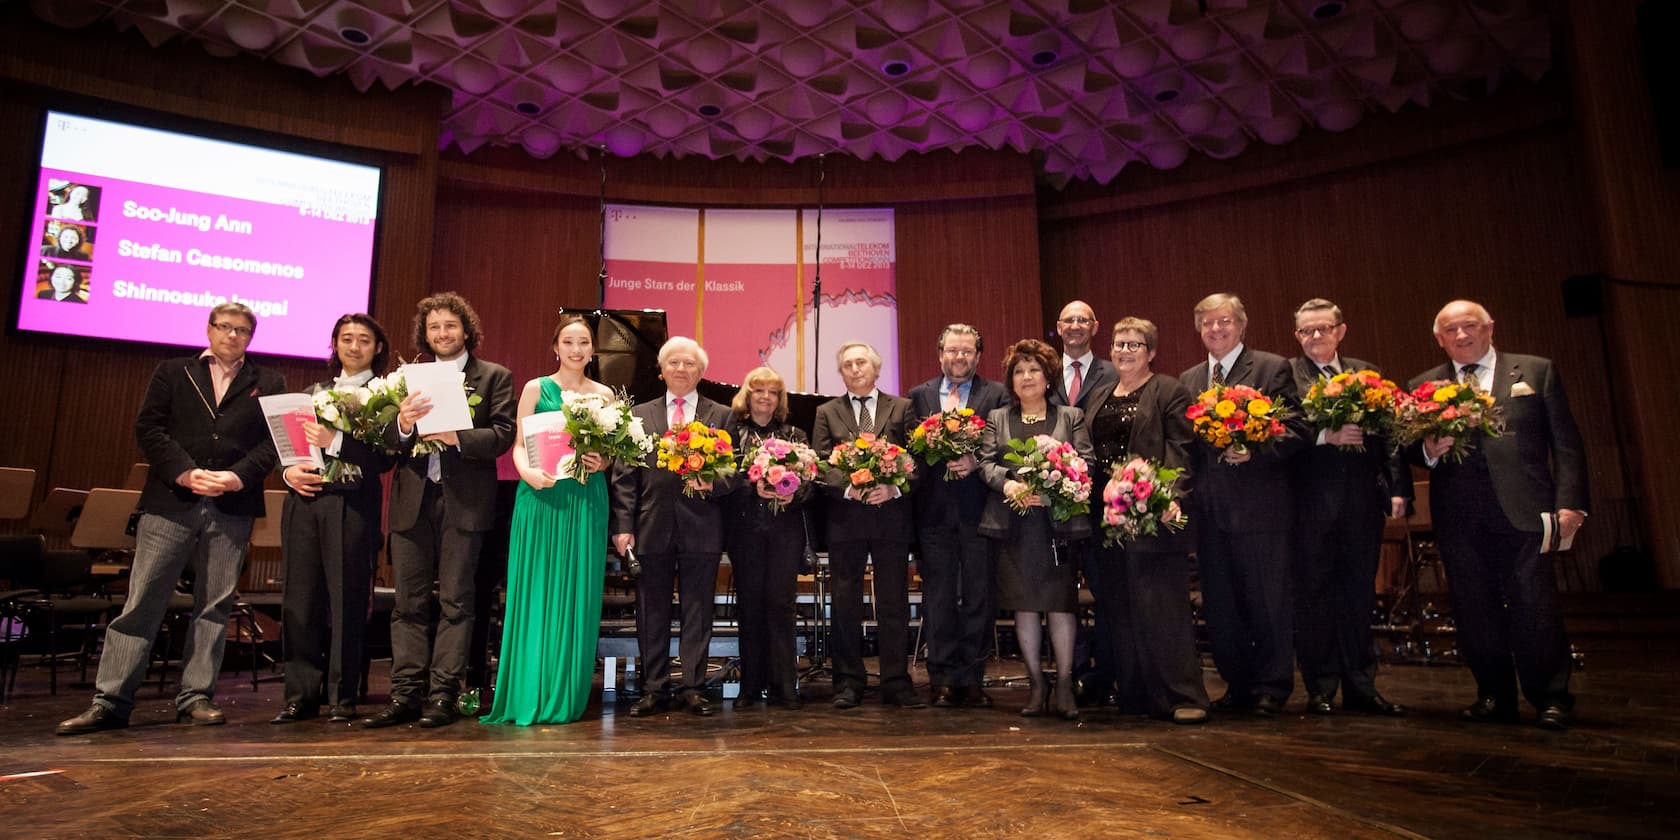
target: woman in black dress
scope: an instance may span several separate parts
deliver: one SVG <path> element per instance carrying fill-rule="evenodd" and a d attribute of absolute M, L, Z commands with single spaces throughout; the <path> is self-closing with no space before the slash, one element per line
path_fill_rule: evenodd
<path fill-rule="evenodd" d="M 1046 681 L 1041 666 L 1041 613 L 1047 613 L 1058 676 L 1054 712 L 1069 721 L 1079 718 L 1074 696 L 1073 651 L 1076 632 L 1077 580 L 1072 555 L 1061 543 L 1083 539 L 1091 535 L 1092 519 L 1081 515 L 1061 523 L 1053 522 L 1043 501 L 1012 475 L 1014 467 L 1004 460 L 1012 439 L 1026 439 L 1043 434 L 1072 444 L 1079 455 L 1090 462 L 1092 452 L 1081 409 L 1048 403 L 1049 377 L 1060 369 L 1057 353 L 1043 342 L 1029 339 L 1014 343 L 1004 354 L 1004 378 L 1015 404 L 989 413 L 980 456 L 982 478 L 993 491 L 982 515 L 979 531 L 994 541 L 999 607 L 1015 611 L 1015 626 L 1031 684 L 1028 702 L 1021 710 L 1022 716 L 1037 716 L 1049 710 Z"/>

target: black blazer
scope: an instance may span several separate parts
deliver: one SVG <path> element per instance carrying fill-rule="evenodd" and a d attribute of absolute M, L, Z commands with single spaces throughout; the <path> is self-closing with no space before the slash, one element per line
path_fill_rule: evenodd
<path fill-rule="evenodd" d="M 1485 458 L 1499 506 L 1513 527 L 1524 532 L 1540 532 L 1540 514 L 1565 509 L 1587 511 L 1590 503 L 1586 459 L 1583 445 L 1554 363 L 1542 357 L 1496 352 L 1492 394 L 1503 415 L 1506 430 L 1500 437 L 1480 439 L 1475 445 Z M 1461 485 L 1464 467 L 1442 459 L 1431 471 L 1431 506 L 1437 511 L 1450 500 L 1463 505 Z M 1456 378 L 1450 361 L 1412 379 L 1413 388 L 1426 381 Z M 1512 397 L 1512 389 L 1521 382 L 1533 393 Z M 1422 464 L 1421 443 L 1410 448 L 1416 462 Z"/>
<path fill-rule="evenodd" d="M 499 365 L 470 355 L 464 369 L 466 384 L 484 398 L 474 411 L 472 428 L 458 431 L 459 448 L 446 448 L 441 454 L 441 486 L 445 502 L 445 526 L 467 531 L 485 531 L 494 526 L 497 491 L 497 459 L 511 447 L 515 434 L 515 403 L 511 373 Z M 405 531 L 417 526 L 427 475 L 428 455 L 413 455 L 411 449 L 421 436 L 415 433 L 407 442 L 400 440 L 398 422 L 393 420 L 384 430 L 388 446 L 397 453 L 388 514 L 390 530 Z"/>
<path fill-rule="evenodd" d="M 1286 422 L 1287 434 L 1269 445 L 1254 450 L 1250 461 L 1234 466 L 1220 462 L 1219 450 L 1197 438 L 1191 452 L 1197 492 L 1192 498 L 1192 528 L 1198 523 L 1215 525 L 1224 531 L 1285 532 L 1292 526 L 1289 460 L 1304 448 L 1312 431 L 1299 410 L 1300 402 L 1291 367 L 1281 356 L 1244 347 L 1225 378 L 1226 384 L 1251 386 L 1291 407 L 1294 416 Z M 1210 367 L 1205 360 L 1180 375 L 1180 381 L 1194 396 L 1207 389 Z"/>
<path fill-rule="evenodd" d="M 987 419 L 988 424 L 984 432 L 980 461 L 980 471 L 986 484 L 993 492 L 989 494 L 979 527 L 980 533 L 993 538 L 1010 538 L 1013 534 L 1020 516 L 1004 499 L 1003 490 L 1015 467 L 1002 459 L 1009 452 L 1008 441 L 1026 436 L 1015 424 L 1015 410 L 1011 405 L 993 410 Z M 1050 434 L 1059 440 L 1072 443 L 1077 453 L 1086 460 L 1093 470 L 1097 468 L 1083 412 L 1078 408 L 1051 404 L 1054 417 Z M 1088 516 L 1073 516 L 1066 522 L 1053 524 L 1053 529 L 1059 537 L 1072 540 L 1090 537 L 1093 532 L 1093 520 Z M 1100 504 L 1101 483 L 1094 471 L 1092 494 Z"/>
<path fill-rule="evenodd" d="M 724 550 L 722 504 L 731 487 L 727 479 L 715 483 L 713 491 L 696 499 L 683 494 L 683 480 L 675 473 L 655 465 L 655 455 L 651 453 L 638 463 L 617 462 L 612 471 L 611 504 L 612 534 L 629 533 L 635 536 L 635 550 L 641 554 L 719 554 Z M 631 412 L 642 420 L 645 431 L 657 439 L 668 431 L 668 407 L 663 395 L 635 406 Z M 728 408 L 697 394 L 690 419 L 715 428 L 725 428 L 732 418 Z"/>
<path fill-rule="evenodd" d="M 826 461 L 837 445 L 854 440 L 864 431 L 873 431 L 878 437 L 901 446 L 907 446 L 909 430 L 920 418 L 913 418 L 909 400 L 879 391 L 878 404 L 872 407 L 873 430 L 858 429 L 850 394 L 843 394 L 819 406 L 815 416 L 812 445 L 826 466 L 820 478 L 830 498 L 828 510 L 827 534 L 829 543 L 874 539 L 910 543 L 913 537 L 912 492 L 916 486 L 914 475 L 901 496 L 876 507 L 843 497 L 850 484 L 843 470 L 827 466 Z"/>
<path fill-rule="evenodd" d="M 929 467 L 918 459 L 919 484 L 915 499 L 915 509 L 918 528 L 938 527 L 955 528 L 962 522 L 973 526 L 979 522 L 989 492 L 977 470 L 960 480 L 948 481 L 944 478 L 945 464 Z M 988 417 L 992 411 L 1010 404 L 1010 398 L 1002 383 L 983 379 L 977 375 L 973 378 L 967 406 L 982 418 Z M 922 419 L 943 410 L 944 395 L 939 392 L 943 379 L 942 375 L 912 388 L 908 395 L 912 406 L 912 424 L 919 424 Z"/>
<path fill-rule="evenodd" d="M 1102 439 L 1093 437 L 1093 446 L 1099 457 L 1092 509 L 1094 527 L 1100 530 L 1101 514 L 1100 493 L 1108 479 L 1108 469 L 1113 461 L 1140 457 L 1158 461 L 1165 467 L 1185 470 L 1177 482 L 1181 495 L 1180 507 L 1188 514 L 1191 509 L 1195 475 L 1191 467 L 1195 439 L 1192 426 L 1185 413 L 1194 398 L 1180 381 L 1170 376 L 1155 374 L 1138 388 L 1138 412 L 1133 422 L 1128 444 L 1123 452 L 1115 453 Z M 1153 537 L 1143 537 L 1125 544 L 1125 550 L 1143 552 L 1188 552 L 1191 547 L 1188 529 L 1177 533 L 1163 532 Z M 1112 386 L 1104 399 L 1112 394 Z"/>
<path fill-rule="evenodd" d="M 1080 408 L 1088 417 L 1113 389 L 1119 381 L 1119 373 L 1111 362 L 1094 354 L 1090 370 L 1083 376 L 1080 394 L 1074 406 Z M 1052 374 L 1053 387 L 1048 396 L 1051 404 L 1068 405 L 1065 383 L 1062 374 L 1062 366 Z"/>
<path fill-rule="evenodd" d="M 247 356 L 219 403 L 215 404 L 208 358 L 188 356 L 165 361 L 155 368 L 136 421 L 136 439 L 151 468 L 138 505 L 141 510 L 155 513 L 187 511 L 197 505 L 201 498 L 175 481 L 190 469 L 227 470 L 239 475 L 243 490 L 214 497 L 214 505 L 225 514 L 258 517 L 264 516 L 263 482 L 279 460 L 257 397 L 285 392 L 284 377 L 278 372 L 261 366 Z"/>
<path fill-rule="evenodd" d="M 1298 519 L 1305 525 L 1314 526 L 1340 519 L 1344 514 L 1359 516 L 1387 516 L 1390 497 L 1413 498 L 1413 491 L 1410 467 L 1403 453 L 1398 452 L 1388 437 L 1366 436 L 1365 452 L 1345 452 L 1331 444 L 1317 445 L 1317 430 L 1309 429 L 1305 448 L 1292 462 L 1293 484 Z M 1306 357 L 1296 357 L 1289 361 L 1298 392 L 1303 398 L 1322 375 L 1320 367 Z M 1352 357 L 1339 356 L 1339 369 L 1343 371 L 1379 370 L 1375 365 Z"/>

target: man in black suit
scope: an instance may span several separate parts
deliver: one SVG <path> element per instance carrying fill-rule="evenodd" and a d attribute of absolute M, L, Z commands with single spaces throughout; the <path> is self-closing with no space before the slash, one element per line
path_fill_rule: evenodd
<path fill-rule="evenodd" d="M 1293 499 L 1296 506 L 1294 583 L 1296 607 L 1295 650 L 1308 697 L 1306 711 L 1311 714 L 1332 714 L 1332 702 L 1340 688 L 1344 710 L 1398 716 L 1405 714 L 1404 707 L 1382 698 L 1375 686 L 1376 661 L 1372 653 L 1371 626 L 1376 576 L 1385 516 L 1403 517 L 1412 494 L 1410 467 L 1385 437 L 1367 436 L 1357 423 L 1320 431 L 1292 463 Z M 1337 353 L 1348 330 L 1341 309 L 1327 299 L 1313 298 L 1296 309 L 1294 332 L 1304 354 L 1289 361 L 1297 391 L 1304 396 L 1318 380 L 1349 371 L 1375 370 L 1375 365 Z M 1342 446 L 1362 446 L 1364 451 L 1343 451 Z"/>
<path fill-rule="evenodd" d="M 142 495 L 128 597 L 121 614 L 108 625 L 96 682 L 97 693 L 89 710 L 57 725 L 59 736 L 126 727 L 134 705 L 133 697 L 146 672 L 155 638 L 185 565 L 193 565 L 193 616 L 185 637 L 177 720 L 200 725 L 222 725 L 226 717 L 213 701 L 225 643 L 227 622 L 255 518 L 264 515 L 263 481 L 278 459 L 257 397 L 284 391 L 283 375 L 250 361 L 245 354 L 256 325 L 256 316 L 243 304 L 225 303 L 211 309 L 207 330 L 209 348 L 200 355 L 169 360 L 156 367 L 136 421 L 136 434 L 150 467 Z"/>
<path fill-rule="evenodd" d="M 862 655 L 863 629 L 863 579 L 867 565 L 874 568 L 874 604 L 879 636 L 880 695 L 884 704 L 910 708 L 922 708 L 908 671 L 908 556 L 913 534 L 911 501 L 897 488 L 879 484 L 860 496 L 841 469 L 828 467 L 821 478 L 830 496 L 827 531 L 833 596 L 831 635 L 833 654 L 834 707 L 856 708 L 867 681 Z M 848 342 L 840 346 L 836 359 L 848 393 L 818 406 L 811 445 L 825 462 L 835 448 L 867 432 L 901 446 L 906 445 L 912 420 L 910 401 L 876 389 L 882 359 L 872 347 L 861 342 Z"/>
<path fill-rule="evenodd" d="M 985 665 L 996 613 L 990 545 L 977 530 L 988 490 L 977 472 L 977 455 L 972 453 L 927 469 L 915 495 L 916 531 L 920 548 L 919 567 L 923 581 L 923 619 L 928 648 L 927 666 L 935 707 L 990 706 L 993 702 L 983 689 Z M 941 375 L 911 389 L 912 421 L 951 409 L 969 408 L 982 418 L 1010 401 L 1004 386 L 976 375 L 984 343 L 975 327 L 964 324 L 950 324 L 941 332 L 938 343 Z M 958 477 L 949 481 L 941 473 Z"/>
<path fill-rule="evenodd" d="M 613 470 L 611 517 L 614 550 L 622 557 L 635 550 L 642 569 L 637 580 L 636 610 L 639 650 L 643 662 L 642 695 L 629 712 L 638 718 L 661 710 L 670 695 L 692 714 L 707 716 L 715 711 L 705 692 L 706 667 L 711 636 L 717 572 L 723 550 L 723 492 L 716 492 L 709 482 L 682 478 L 656 465 L 651 454 L 640 464 L 618 463 Z M 697 421 L 720 429 L 730 420 L 729 408 L 699 395 L 695 390 L 707 367 L 708 355 L 692 338 L 671 337 L 658 351 L 658 360 L 668 391 L 661 397 L 633 407 L 649 435 L 661 436 L 670 430 Z M 679 586 L 681 683 L 669 687 L 672 596 L 674 583 Z"/>
<path fill-rule="evenodd" d="M 1568 688 L 1571 665 L 1549 546 L 1542 545 L 1547 526 L 1562 540 L 1571 540 L 1585 520 L 1589 499 L 1584 449 L 1557 370 L 1549 359 L 1494 351 L 1492 343 L 1494 322 L 1483 306 L 1472 301 L 1455 300 L 1436 314 L 1434 336 L 1451 360 L 1413 379 L 1413 387 L 1430 380 L 1472 381 L 1493 396 L 1506 424 L 1500 437 L 1478 439 L 1461 463 L 1443 458 L 1455 441 L 1451 438 L 1424 438 L 1413 454 L 1431 470 L 1430 500 L 1433 521 L 1451 589 L 1460 648 L 1476 679 L 1479 699 L 1460 713 L 1464 720 L 1515 722 L 1519 717 L 1517 689 L 1539 710 L 1538 725 L 1554 730 L 1567 728 L 1575 702 Z"/>
<path fill-rule="evenodd" d="M 483 399 L 474 409 L 471 429 L 416 435 L 416 423 L 432 410 L 432 399 L 414 390 L 400 405 L 397 421 L 386 428 L 386 443 L 399 454 L 389 501 L 390 552 L 397 597 L 391 620 L 392 657 L 391 702 L 386 709 L 356 722 L 362 728 L 379 728 L 417 721 L 425 728 L 445 726 L 457 720 L 456 701 L 467 665 L 474 618 L 476 569 L 485 534 L 494 524 L 497 493 L 497 459 L 512 445 L 515 426 L 512 378 L 507 368 L 475 356 L 482 334 L 479 319 L 468 301 L 449 291 L 420 300 L 414 320 L 416 345 L 442 362 L 453 362 L 464 374 L 466 387 Z M 441 451 L 413 451 L 422 440 Z"/>
<path fill-rule="evenodd" d="M 1249 710 L 1261 715 L 1279 714 L 1293 687 L 1289 530 L 1292 523 L 1288 460 L 1304 447 L 1308 427 L 1298 411 L 1299 399 L 1289 364 L 1281 357 L 1244 346 L 1247 318 L 1242 302 L 1233 294 L 1212 294 L 1196 304 L 1192 317 L 1207 352 L 1207 360 L 1181 373 L 1180 381 L 1195 395 L 1216 384 L 1249 386 L 1296 411 L 1285 436 L 1240 454 L 1234 447 L 1220 450 L 1198 439 L 1192 453 L 1196 492 L 1190 497 L 1190 522 L 1195 531 L 1204 613 L 1216 666 L 1227 685 L 1227 693 L 1213 704 L 1216 710 Z"/>

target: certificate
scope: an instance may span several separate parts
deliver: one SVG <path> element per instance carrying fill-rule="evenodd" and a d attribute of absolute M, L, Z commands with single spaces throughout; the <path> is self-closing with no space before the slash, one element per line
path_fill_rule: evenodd
<path fill-rule="evenodd" d="M 528 464 L 554 476 L 561 476 L 560 465 L 565 457 L 574 454 L 570 433 L 565 430 L 567 419 L 564 411 L 552 411 L 531 414 L 522 419 L 523 438 Z"/>
<path fill-rule="evenodd" d="M 304 432 L 303 423 L 318 422 L 312 398 L 309 394 L 289 393 L 275 395 L 259 396 L 259 404 L 279 457 L 281 466 L 308 465 L 319 468 L 324 466 L 321 450 L 308 442 Z"/>
<path fill-rule="evenodd" d="M 437 433 L 470 429 L 473 425 L 464 385 L 464 372 L 458 369 L 454 362 L 407 363 L 400 368 L 409 394 L 419 393 L 431 402 L 431 410 L 417 421 L 417 433 L 422 436 Z"/>

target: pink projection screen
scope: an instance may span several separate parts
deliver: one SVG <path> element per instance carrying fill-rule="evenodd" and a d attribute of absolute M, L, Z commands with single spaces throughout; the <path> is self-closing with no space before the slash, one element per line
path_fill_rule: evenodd
<path fill-rule="evenodd" d="M 205 346 L 208 309 L 227 299 L 245 303 L 259 316 L 251 352 L 303 357 L 325 357 L 333 324 L 343 313 L 367 310 L 382 171 L 374 167 L 59 112 L 48 112 L 16 314 L 19 330 L 193 347 Z"/>
<path fill-rule="evenodd" d="M 821 348 L 815 347 L 817 324 L 810 311 L 817 256 L 817 210 L 735 210 L 609 205 L 606 226 L 607 287 L 604 305 L 613 309 L 665 309 L 670 334 L 694 337 L 706 348 L 711 363 L 706 378 L 737 383 L 753 368 L 765 364 L 779 371 L 792 390 L 837 393 L 843 390 L 833 357 L 839 344 L 864 340 L 878 350 L 884 359 L 879 388 L 898 394 L 894 215 L 891 209 L 824 209 L 822 216 L 822 275 Z"/>

